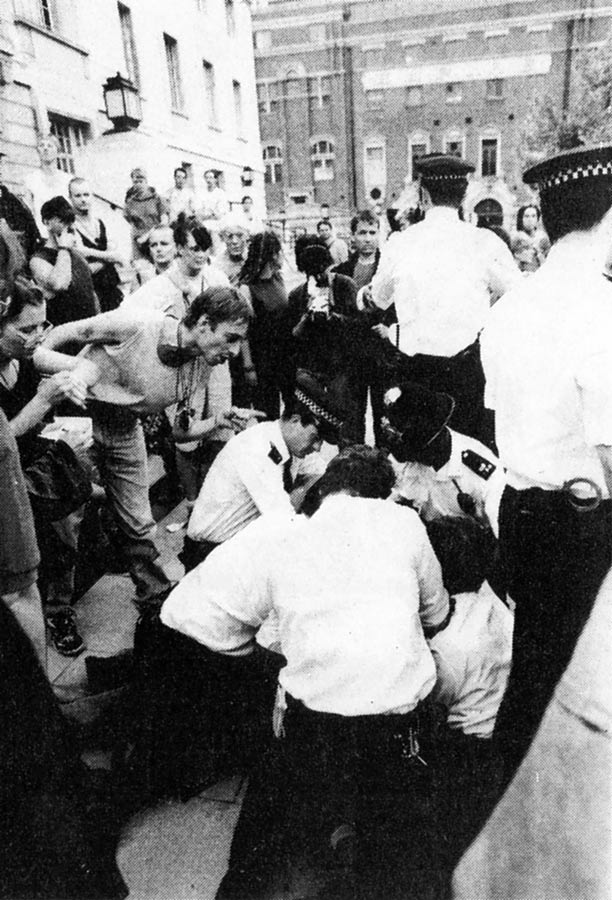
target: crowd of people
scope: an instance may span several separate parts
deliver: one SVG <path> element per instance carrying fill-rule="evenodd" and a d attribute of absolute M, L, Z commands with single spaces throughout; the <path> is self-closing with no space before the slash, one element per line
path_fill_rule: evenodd
<path fill-rule="evenodd" d="M 234 212 L 211 170 L 199 195 L 179 165 L 169 194 L 160 196 L 140 167 L 133 169 L 124 211 L 132 229 L 133 280 L 95 211 L 89 181 L 54 170 L 57 147 L 49 138 L 41 143 L 42 170 L 28 181 L 30 209 L 3 186 L 0 212 L 5 258 L 0 306 L 0 588 L 6 720 L 2 783 L 10 814 L 3 823 L 2 897 L 125 897 L 128 891 L 114 864 L 113 841 L 126 815 L 165 796 L 189 798 L 227 774 L 250 776 L 219 898 L 263 899 L 306 861 L 314 875 L 313 898 L 449 897 L 453 870 L 525 760 L 599 595 L 597 611 L 610 599 L 601 587 L 612 560 L 612 303 L 605 269 L 612 198 L 612 148 L 580 149 L 545 160 L 524 174 L 542 204 L 521 207 L 513 238 L 464 222 L 460 213 L 473 166 L 454 156 L 430 154 L 417 160 L 423 209 L 400 212 L 401 228 L 381 242 L 381 217 L 369 209 L 353 215 L 349 250 L 325 218 L 295 242 L 295 262 L 303 283 L 287 290 L 281 239 L 254 216 L 249 196 Z M 117 570 L 130 573 L 138 610 L 126 740 L 115 749 L 112 792 L 92 804 L 90 780 L 47 680 L 47 640 L 65 657 L 82 654 L 75 580 L 85 516 L 92 503 L 102 510 L 98 520 Z M 149 494 L 148 454 L 160 446 L 173 501 L 186 500 L 189 516 L 180 557 L 186 575 L 175 585 L 160 564 Z M 519 893 L 504 894 L 501 855 L 489 857 L 480 849 L 481 898 L 540 896 L 522 882 Z M 591 707 L 563 706 L 591 730 L 608 727 L 598 699 Z M 26 737 L 40 748 L 31 760 L 15 750 Z M 30 679 L 21 706 L 12 687 L 20 677 Z"/>

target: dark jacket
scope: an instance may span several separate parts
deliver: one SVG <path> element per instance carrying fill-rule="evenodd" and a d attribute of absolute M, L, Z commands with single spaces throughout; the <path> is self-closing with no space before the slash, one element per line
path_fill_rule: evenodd
<path fill-rule="evenodd" d="M 346 262 L 339 264 L 332 269 L 333 272 L 353 279 L 355 268 L 359 258 L 359 254 L 355 252 L 351 254 Z M 377 249 L 375 255 L 375 267 L 373 273 L 375 275 L 380 261 L 381 253 L 379 249 Z"/>

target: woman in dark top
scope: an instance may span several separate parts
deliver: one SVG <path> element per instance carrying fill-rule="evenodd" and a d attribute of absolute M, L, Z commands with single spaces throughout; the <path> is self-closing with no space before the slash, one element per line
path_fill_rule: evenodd
<path fill-rule="evenodd" d="M 363 442 L 365 435 L 365 413 L 369 362 L 364 348 L 372 341 L 369 321 L 366 314 L 359 312 L 356 303 L 356 286 L 351 278 L 330 271 L 333 260 L 323 240 L 316 235 L 306 234 L 296 241 L 295 252 L 297 269 L 306 275 L 306 282 L 290 292 L 288 319 L 291 332 L 291 357 L 294 367 L 306 369 L 320 376 L 334 389 L 346 412 L 347 436 L 352 441 Z"/>
<path fill-rule="evenodd" d="M 53 326 L 93 316 L 101 311 L 95 292 L 89 267 L 85 259 L 75 248 L 74 210 L 64 197 L 58 196 L 44 203 L 41 210 L 41 215 L 49 235 L 45 245 L 35 252 L 30 261 L 32 275 L 48 297 L 47 315 Z"/>
<path fill-rule="evenodd" d="M 254 310 L 254 315 L 249 332 L 249 343 L 251 362 L 257 381 L 252 393 L 255 408 L 265 411 L 270 419 L 277 419 L 280 414 L 280 396 L 288 387 L 291 376 L 288 354 L 289 331 L 287 319 L 288 299 L 281 271 L 282 249 L 279 238 L 272 230 L 254 234 L 250 244 L 247 257 L 239 276 L 239 284 L 244 292 L 248 295 Z M 245 358 L 245 373 L 249 374 L 248 353 Z"/>
<path fill-rule="evenodd" d="M 81 241 L 84 256 L 87 261 L 95 290 L 103 312 L 117 308 L 123 299 L 123 295 L 119 287 L 121 280 L 114 263 L 121 262 L 121 257 L 109 247 L 106 227 L 103 221 L 94 215 L 92 208 L 92 194 L 88 182 L 82 178 L 73 178 L 69 185 L 69 195 L 76 214 L 75 227 Z"/>
<path fill-rule="evenodd" d="M 17 439 L 21 462 L 33 507 L 38 542 L 41 554 L 40 583 L 44 597 L 46 619 L 56 648 L 62 655 L 73 656 L 84 650 L 84 644 L 77 631 L 72 606 L 78 534 L 85 491 L 79 491 L 79 498 L 68 499 L 67 493 L 71 485 L 61 477 L 75 472 L 82 485 L 87 485 L 87 477 L 76 455 L 86 453 L 88 441 L 68 431 L 62 434 L 61 448 L 54 448 L 54 443 L 39 437 L 39 432 L 55 406 L 67 399 L 83 405 L 86 388 L 80 386 L 68 371 L 57 371 L 68 358 L 45 351 L 50 370 L 55 368 L 56 374 L 40 379 L 32 360 L 47 328 L 45 304 L 40 290 L 26 279 L 18 278 L 7 286 L 0 304 L 0 406 L 9 421 L 12 433 Z M 66 492 L 65 503 L 61 495 Z"/>

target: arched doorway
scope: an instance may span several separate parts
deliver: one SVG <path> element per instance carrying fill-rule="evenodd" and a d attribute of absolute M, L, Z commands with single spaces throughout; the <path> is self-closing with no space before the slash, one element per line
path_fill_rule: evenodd
<path fill-rule="evenodd" d="M 478 202 L 474 208 L 474 212 L 477 218 L 477 223 L 486 226 L 494 226 L 503 227 L 503 210 L 501 204 L 492 198 L 488 198 Z"/>

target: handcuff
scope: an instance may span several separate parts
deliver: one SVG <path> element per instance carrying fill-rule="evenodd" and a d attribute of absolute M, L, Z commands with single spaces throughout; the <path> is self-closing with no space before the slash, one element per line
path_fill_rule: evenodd
<path fill-rule="evenodd" d="M 562 492 L 565 494 L 570 506 L 578 512 L 589 512 L 593 511 L 599 507 L 603 498 L 602 491 L 599 485 L 587 477 L 576 477 L 566 481 L 561 488 Z M 588 489 L 591 494 L 585 497 L 580 489 L 582 486 Z"/>

